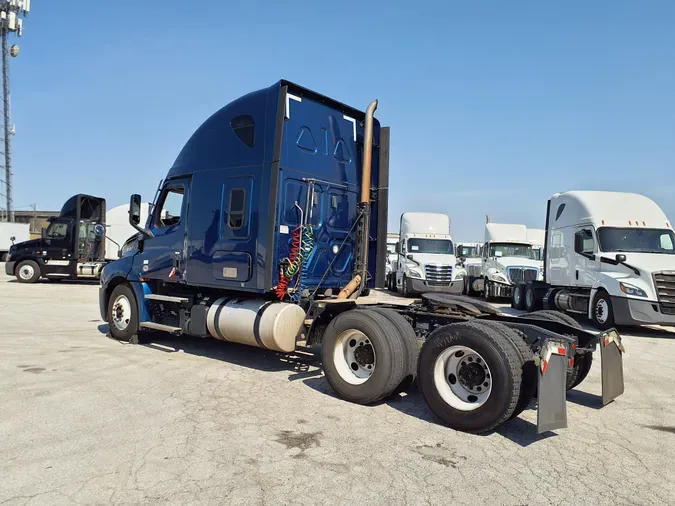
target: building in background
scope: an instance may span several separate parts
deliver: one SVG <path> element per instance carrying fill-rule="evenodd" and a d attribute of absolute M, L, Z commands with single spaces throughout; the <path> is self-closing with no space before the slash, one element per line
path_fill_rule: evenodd
<path fill-rule="evenodd" d="M 48 226 L 48 218 L 59 216 L 59 211 L 46 211 L 32 210 L 28 211 L 24 210 L 14 210 L 14 221 L 17 223 L 26 223 L 30 224 L 30 238 L 32 239 L 41 237 L 41 231 Z"/>

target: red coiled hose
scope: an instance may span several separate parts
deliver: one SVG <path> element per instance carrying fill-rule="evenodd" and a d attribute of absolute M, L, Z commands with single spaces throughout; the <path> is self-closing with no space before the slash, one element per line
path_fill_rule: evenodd
<path fill-rule="evenodd" d="M 300 265 L 299 259 L 302 239 L 302 227 L 300 226 L 292 230 L 291 245 L 289 253 L 289 257 L 282 262 L 282 266 L 280 270 L 280 277 L 279 282 L 275 290 L 277 297 L 282 301 L 286 293 L 286 291 L 292 277 L 298 272 Z"/>

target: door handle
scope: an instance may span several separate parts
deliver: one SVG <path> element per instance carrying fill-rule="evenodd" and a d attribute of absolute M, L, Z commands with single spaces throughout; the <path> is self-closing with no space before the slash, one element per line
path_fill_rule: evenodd
<path fill-rule="evenodd" d="M 579 278 L 579 272 L 577 268 L 576 273 L 576 280 L 580 279 Z"/>

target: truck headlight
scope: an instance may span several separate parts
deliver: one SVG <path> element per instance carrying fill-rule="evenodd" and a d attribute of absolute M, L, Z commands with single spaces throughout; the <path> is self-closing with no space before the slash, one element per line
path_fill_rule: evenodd
<path fill-rule="evenodd" d="M 411 269 L 409 271 L 409 276 L 413 278 L 420 278 L 422 277 L 421 273 L 415 270 Z"/>
<path fill-rule="evenodd" d="M 455 280 L 459 280 L 464 278 L 465 274 L 466 273 L 462 271 L 455 274 Z"/>
<path fill-rule="evenodd" d="M 648 297 L 645 291 L 635 286 L 625 283 L 621 282 L 619 283 L 621 291 L 628 295 L 642 297 Z"/>
<path fill-rule="evenodd" d="M 490 275 L 490 278 L 494 281 L 505 283 L 508 283 L 508 281 L 505 276 L 499 273 L 494 273 Z"/>

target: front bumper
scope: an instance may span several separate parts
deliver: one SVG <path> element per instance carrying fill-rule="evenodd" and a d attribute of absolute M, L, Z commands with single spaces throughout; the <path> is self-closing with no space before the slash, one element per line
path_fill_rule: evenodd
<path fill-rule="evenodd" d="M 511 298 L 513 293 L 514 285 L 507 284 L 494 281 L 491 281 L 490 283 L 493 296 L 499 298 Z"/>
<path fill-rule="evenodd" d="M 658 302 L 621 297 L 611 297 L 615 322 L 616 325 L 656 325 L 675 326 L 675 315 L 664 314 L 661 310 L 661 306 Z"/>
<path fill-rule="evenodd" d="M 442 286 L 430 284 L 425 280 L 413 278 L 407 278 L 410 284 L 409 287 L 410 292 L 419 294 L 423 293 L 434 292 L 461 294 L 464 282 L 464 279 L 459 279 L 450 283 L 450 285 L 442 285 Z"/>
<path fill-rule="evenodd" d="M 5 263 L 5 273 L 10 276 L 14 276 L 15 272 L 14 271 L 16 262 L 11 261 Z"/>

